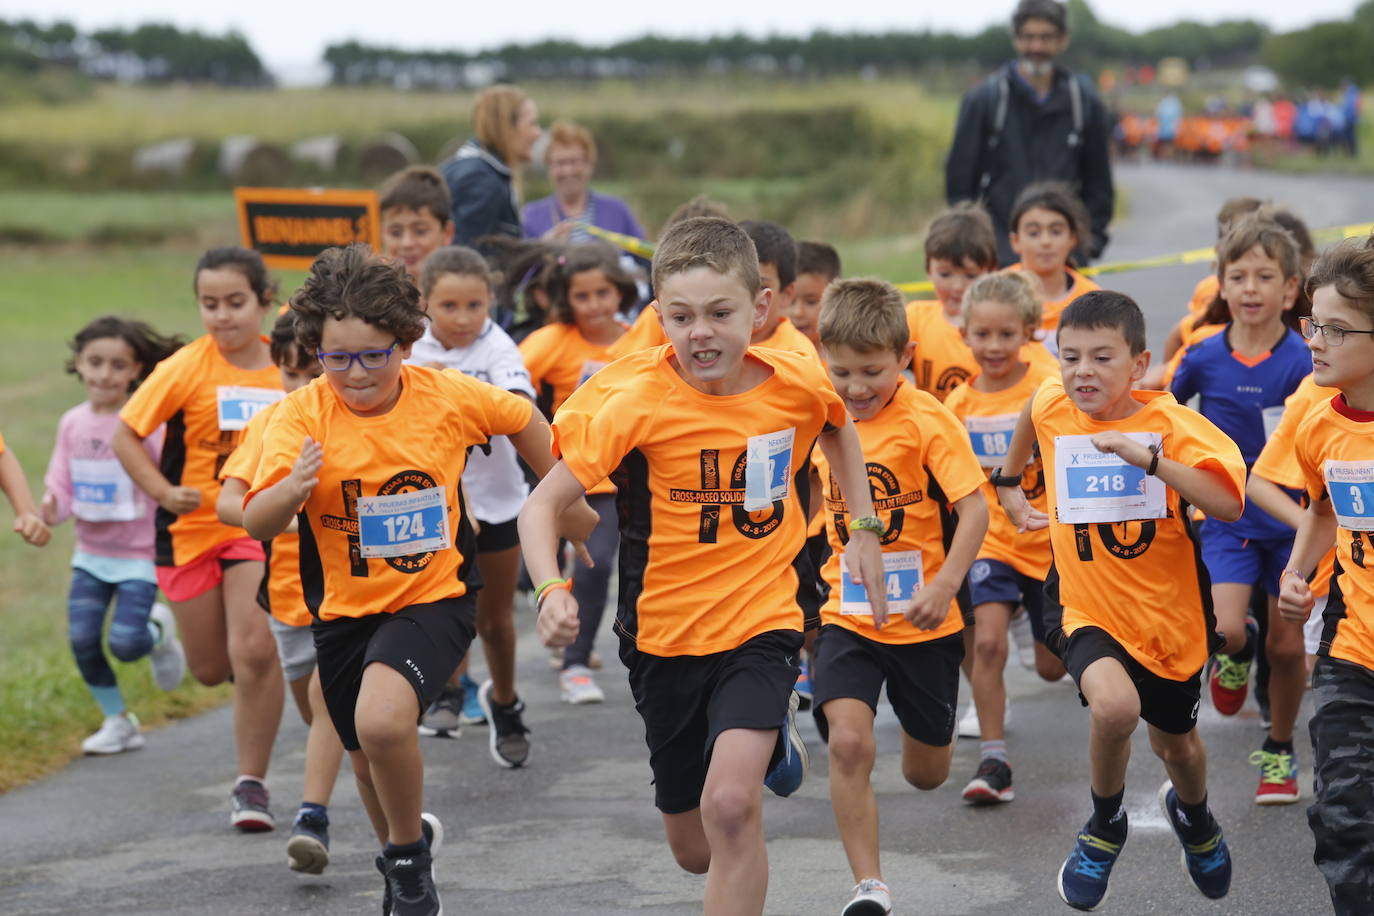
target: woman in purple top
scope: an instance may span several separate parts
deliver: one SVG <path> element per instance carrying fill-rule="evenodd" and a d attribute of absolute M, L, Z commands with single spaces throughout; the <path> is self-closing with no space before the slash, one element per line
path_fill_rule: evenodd
<path fill-rule="evenodd" d="M 589 225 L 639 238 L 645 238 L 644 230 L 625 202 L 617 198 L 592 192 L 589 186 L 596 161 L 596 145 L 589 131 L 578 125 L 559 120 L 550 127 L 545 163 L 554 188 L 554 195 L 526 204 L 522 210 L 523 234 L 528 238 L 546 238 L 567 243 L 581 243 L 595 240 L 584 228 Z"/>

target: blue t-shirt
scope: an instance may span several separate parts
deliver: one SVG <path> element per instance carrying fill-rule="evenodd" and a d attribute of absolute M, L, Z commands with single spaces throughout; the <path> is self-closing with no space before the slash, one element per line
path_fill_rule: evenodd
<path fill-rule="evenodd" d="M 1171 391 L 1181 404 L 1200 394 L 1200 412 L 1230 437 L 1238 445 L 1248 468 L 1256 461 L 1267 439 L 1266 410 L 1269 418 L 1269 432 L 1276 425 L 1286 399 L 1312 370 L 1311 354 L 1301 336 L 1290 329 L 1266 355 L 1252 361 L 1233 353 L 1229 340 L 1230 324 L 1224 332 L 1204 339 L 1187 350 L 1174 376 Z M 1233 524 L 1236 535 L 1254 539 L 1293 538 L 1294 531 L 1248 501 L 1242 518 Z"/>

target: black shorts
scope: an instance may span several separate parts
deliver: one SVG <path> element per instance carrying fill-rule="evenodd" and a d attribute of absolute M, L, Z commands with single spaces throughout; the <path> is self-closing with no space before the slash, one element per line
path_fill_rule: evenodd
<path fill-rule="evenodd" d="M 822 627 L 816 639 L 811 673 L 814 704 L 818 723 L 825 733 L 823 704 L 833 699 L 847 698 L 862 700 L 876 712 L 883 684 L 887 685 L 888 700 L 907 736 L 931 746 L 947 746 L 953 739 L 959 680 L 959 666 L 965 655 L 962 632 L 928 641 L 903 645 L 879 643 L 832 623 Z"/>
<path fill-rule="evenodd" d="M 1115 658 L 1124 668 L 1136 687 L 1141 707 L 1141 718 L 1154 727 L 1171 734 L 1186 734 L 1196 727 L 1200 701 L 1201 669 L 1184 682 L 1164 678 L 1148 670 L 1119 643 L 1101 628 L 1088 626 L 1077 629 L 1068 637 L 1062 659 L 1075 684 L 1079 684 L 1082 675 L 1089 665 L 1101 658 Z M 1080 688 L 1080 700 L 1085 707 L 1089 705 Z"/>
<path fill-rule="evenodd" d="M 792 565 L 798 577 L 797 603 L 803 611 L 804 629 L 808 632 L 819 628 L 821 624 L 821 609 L 828 599 L 830 591 L 829 585 L 820 574 L 831 552 L 826 534 L 822 532 L 807 539 Z"/>
<path fill-rule="evenodd" d="M 476 537 L 477 553 L 488 553 L 504 551 L 519 546 L 519 538 L 517 526 L 517 519 L 511 519 L 505 522 L 496 523 L 479 520 L 480 528 Z"/>
<path fill-rule="evenodd" d="M 472 594 L 408 607 L 394 613 L 370 615 L 358 618 L 341 618 L 312 624 L 322 690 L 329 713 L 344 747 L 350 751 L 360 749 L 355 723 L 355 710 L 365 668 L 376 661 L 402 674 L 415 689 L 421 715 L 438 696 L 442 688 L 468 650 L 475 632 L 475 600 Z"/>
<path fill-rule="evenodd" d="M 780 730 L 785 721 L 792 691 L 800 670 L 796 662 L 803 640 L 802 632 L 777 630 L 761 633 L 732 650 L 701 656 L 660 657 L 640 652 L 629 639 L 622 636 L 620 655 L 628 670 L 629 682 L 637 709 L 644 721 L 657 807 L 665 814 L 680 814 L 699 807 L 713 746 L 719 734 L 730 729 Z M 779 741 L 770 770 L 782 750 Z"/>

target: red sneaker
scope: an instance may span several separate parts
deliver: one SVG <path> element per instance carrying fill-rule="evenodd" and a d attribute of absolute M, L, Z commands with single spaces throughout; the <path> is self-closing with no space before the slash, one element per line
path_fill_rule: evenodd
<path fill-rule="evenodd" d="M 1297 777 L 1298 773 L 1295 755 L 1291 753 L 1260 751 L 1250 754 L 1249 762 L 1260 767 L 1261 774 L 1254 801 L 1261 805 L 1291 804 L 1299 801 L 1300 793 Z"/>
<path fill-rule="evenodd" d="M 1214 708 L 1221 714 L 1228 716 L 1234 715 L 1243 707 L 1248 691 L 1248 679 L 1251 665 L 1250 661 L 1238 661 L 1227 655 L 1219 654 L 1214 657 L 1209 682 L 1210 692 Z"/>

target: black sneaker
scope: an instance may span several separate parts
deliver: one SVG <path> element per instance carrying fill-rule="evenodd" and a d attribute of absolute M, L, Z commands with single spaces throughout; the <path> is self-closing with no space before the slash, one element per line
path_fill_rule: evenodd
<path fill-rule="evenodd" d="M 1014 799 L 1011 768 L 1006 761 L 990 757 L 982 760 L 974 778 L 964 788 L 962 796 L 965 801 L 974 804 L 991 804 L 1008 802 Z"/>
<path fill-rule="evenodd" d="M 462 688 L 446 684 L 441 689 L 439 697 L 430 705 L 421 718 L 418 728 L 419 735 L 431 737 L 457 738 L 461 733 L 461 716 L 464 700 L 464 692 Z"/>
<path fill-rule="evenodd" d="M 231 792 L 231 825 L 243 832 L 262 832 L 274 829 L 275 823 L 270 810 L 270 796 L 268 790 L 259 780 L 245 779 L 236 784 Z"/>
<path fill-rule="evenodd" d="M 297 816 L 287 845 L 288 863 L 291 870 L 308 874 L 322 874 L 329 861 L 328 820 L 313 812 L 304 811 Z"/>
<path fill-rule="evenodd" d="M 377 869 L 381 874 L 384 880 L 384 894 L 382 908 L 382 916 L 391 916 L 392 912 L 392 894 L 390 882 L 387 879 L 387 859 L 382 855 L 378 855 L 375 860 L 375 865 Z"/>
<path fill-rule="evenodd" d="M 487 679 L 478 690 L 478 699 L 489 725 L 489 748 L 491 756 L 499 765 L 509 768 L 521 767 L 527 763 L 530 752 L 529 729 L 524 725 L 522 717 L 525 706 L 518 698 L 509 705 L 503 706 L 492 701 L 490 694 L 493 686 L 492 680 Z"/>
<path fill-rule="evenodd" d="M 442 908 L 440 898 L 434 883 L 432 859 L 431 854 L 428 851 L 400 858 L 385 858 L 385 870 L 390 902 L 389 916 L 441 916 Z"/>

